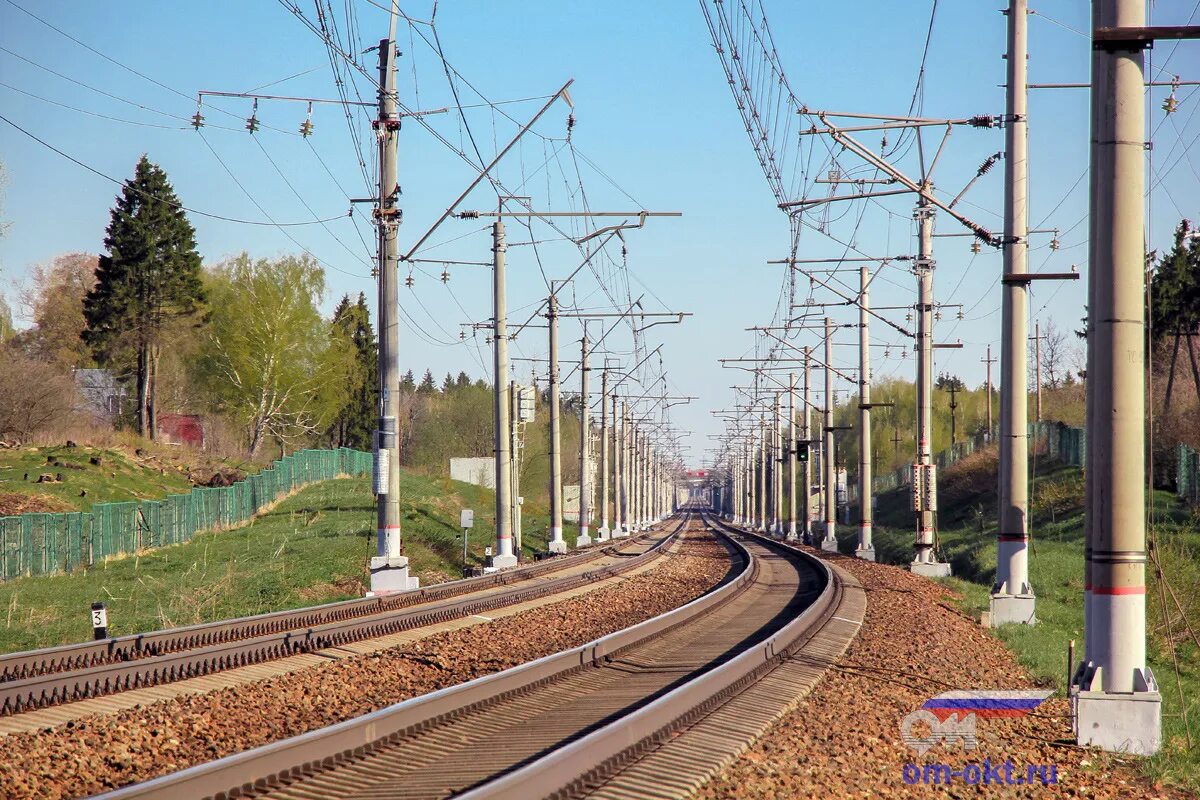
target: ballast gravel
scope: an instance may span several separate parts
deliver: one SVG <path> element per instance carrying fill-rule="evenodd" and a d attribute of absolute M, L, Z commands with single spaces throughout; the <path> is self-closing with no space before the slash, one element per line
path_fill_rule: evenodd
<path fill-rule="evenodd" d="M 827 670 L 809 696 L 747 751 L 694 795 L 695 800 L 789 800 L 807 798 L 895 798 L 958 797 L 1185 798 L 1193 795 L 1153 784 L 1136 769 L 1131 759 L 1075 747 L 1066 700 L 1052 698 L 1021 719 L 982 719 L 977 721 L 978 749 L 969 752 L 941 742 L 921 755 L 907 747 L 900 736 L 900 722 L 931 696 L 953 689 L 1039 689 L 1006 646 L 953 606 L 950 590 L 901 568 L 822 554 L 860 580 L 867 592 L 867 612 L 859 635 L 834 668 Z M 912 733 L 928 737 L 930 730 L 918 722 Z"/>
<path fill-rule="evenodd" d="M 580 596 L 473 627 L 440 633 L 410 644 L 201 695 L 189 695 L 109 715 L 92 716 L 33 733 L 16 733 L 3 738 L 4 757 L 0 764 L 0 798 L 78 798 L 141 781 L 355 717 L 412 697 L 476 678 L 579 645 L 673 609 L 706 592 L 725 576 L 730 566 L 728 550 L 709 534 L 698 531 L 687 534 L 678 549 L 646 572 Z"/>

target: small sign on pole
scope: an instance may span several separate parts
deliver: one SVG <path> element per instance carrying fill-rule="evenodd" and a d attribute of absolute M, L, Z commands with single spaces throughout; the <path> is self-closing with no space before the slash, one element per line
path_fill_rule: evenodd
<path fill-rule="evenodd" d="M 473 509 L 464 509 L 460 511 L 460 526 L 463 531 L 463 543 L 462 564 L 463 576 L 467 577 L 467 570 L 469 546 L 469 534 L 470 530 L 473 526 Z"/>
<path fill-rule="evenodd" d="M 91 606 L 91 614 L 94 636 L 94 640 L 102 640 L 107 638 L 107 611 L 104 602 L 93 602 Z"/>

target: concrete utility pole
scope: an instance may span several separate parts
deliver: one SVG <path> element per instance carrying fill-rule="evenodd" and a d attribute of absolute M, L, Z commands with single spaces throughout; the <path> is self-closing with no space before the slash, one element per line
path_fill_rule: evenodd
<path fill-rule="evenodd" d="M 625 461 L 624 445 L 625 433 L 625 418 L 620 412 L 617 396 L 617 392 L 612 392 L 612 539 L 629 535 L 629 530 L 624 523 L 625 516 L 621 506 L 624 501 Z"/>
<path fill-rule="evenodd" d="M 767 468 L 769 456 L 768 445 L 768 426 L 764 417 L 760 422 L 759 473 L 759 494 L 758 522 L 756 529 L 764 533 L 769 533 L 768 508 L 767 501 L 769 489 Z"/>
<path fill-rule="evenodd" d="M 521 457 L 522 455 L 521 422 L 519 418 L 521 387 L 516 381 L 509 382 L 510 430 L 510 508 L 511 532 L 514 554 L 520 561 L 523 543 L 522 500 L 520 486 Z"/>
<path fill-rule="evenodd" d="M 811 347 L 804 346 L 802 422 L 802 435 L 806 452 L 802 474 L 803 532 L 803 542 L 811 546 L 815 542 L 812 521 L 812 448 L 811 443 L 813 439 L 811 428 Z"/>
<path fill-rule="evenodd" d="M 860 406 L 859 421 L 859 470 L 858 479 L 860 516 L 858 545 L 855 555 L 865 560 L 876 561 L 872 538 L 873 509 L 872 484 L 871 397 L 870 392 L 871 375 L 869 321 L 869 288 L 870 274 L 867 266 L 861 266 L 860 272 L 859 315 L 860 357 L 859 370 Z"/>
<path fill-rule="evenodd" d="M 502 217 L 497 217 L 493 225 L 493 278 L 494 326 L 493 330 L 495 452 L 496 464 L 496 544 L 491 566 L 498 568 L 513 566 L 518 562 L 513 548 L 512 529 L 512 467 L 510 445 L 511 410 L 508 393 L 502 390 L 507 385 L 509 372 L 505 268 L 506 246 L 505 228 Z"/>
<path fill-rule="evenodd" d="M 620 423 L 618 436 L 619 460 L 619 479 L 618 518 L 614 532 L 614 536 L 628 536 L 634 531 L 630 515 L 630 477 L 631 471 L 630 454 L 628 442 L 631 431 L 627 405 L 626 401 L 621 401 Z M 616 401 L 616 395 L 614 395 L 614 405 Z"/>
<path fill-rule="evenodd" d="M 926 181 L 914 215 L 919 228 L 919 252 L 916 265 L 918 283 L 917 328 L 917 459 L 914 467 L 913 496 L 917 522 L 913 561 L 910 567 L 912 572 L 929 577 L 944 577 L 950 575 L 950 564 L 934 560 L 934 531 L 936 508 L 936 471 L 932 457 L 933 326 L 933 259 L 932 254 L 933 208 L 927 197 L 933 187 Z"/>
<path fill-rule="evenodd" d="M 400 220 L 397 154 L 400 119 L 397 112 L 395 35 L 396 19 L 393 11 L 389 37 L 379 42 L 379 105 L 376 125 L 379 136 L 379 196 L 376 211 L 378 238 L 378 302 L 380 414 L 375 439 L 374 490 L 377 508 L 377 552 L 370 562 L 370 591 L 373 596 L 418 588 L 418 579 L 409 576 L 408 559 L 404 554 L 399 505 L 399 451 L 397 421 L 399 409 L 398 306 L 397 284 L 399 251 L 397 237 Z"/>
<path fill-rule="evenodd" d="M 567 549 L 563 538 L 561 436 L 560 392 L 558 362 L 558 329 L 557 298 L 554 288 L 554 282 L 551 282 L 547 316 L 549 336 L 549 457 L 550 465 L 549 488 L 550 525 L 548 547 L 550 553 L 564 554 Z"/>
<path fill-rule="evenodd" d="M 1035 599 L 1028 572 L 1028 450 L 1027 351 L 1028 283 L 1005 280 L 1002 285 L 1002 335 L 1000 360 L 999 511 L 997 534 L 997 573 L 990 599 L 989 621 L 992 626 L 1013 623 L 1034 623 Z M 1008 35 L 1005 182 L 1003 252 L 1003 275 L 1016 278 L 1027 273 L 1028 249 L 1027 58 L 1028 0 L 1010 0 L 1007 16 Z"/>
<path fill-rule="evenodd" d="M 1034 342 L 1035 356 L 1034 354 L 1035 366 L 1035 422 L 1042 422 L 1042 378 L 1041 367 L 1042 363 L 1041 354 L 1041 345 L 1042 337 L 1040 333 L 1040 320 L 1035 322 L 1035 335 L 1030 339 Z"/>
<path fill-rule="evenodd" d="M 581 358 L 580 371 L 581 375 L 579 460 L 580 466 L 578 511 L 580 532 L 577 541 L 577 547 L 590 544 L 592 540 L 589 534 L 591 510 L 590 449 L 591 440 L 589 412 L 589 347 L 585 321 L 581 345 Z"/>
<path fill-rule="evenodd" d="M 1145 250 L 1144 238 L 1145 152 L 1144 49 L 1156 29 L 1145 29 L 1145 0 L 1094 0 L 1093 5 L 1091 176 L 1088 330 L 1086 534 L 1085 619 L 1086 656 L 1075 675 L 1072 697 L 1077 742 L 1110 750 L 1152 754 L 1161 746 L 1161 694 L 1146 660 L 1146 612 L 1144 328 Z M 1192 37 L 1200 36 L 1200 28 L 1176 30 Z"/>
<path fill-rule="evenodd" d="M 821 549 L 825 551 L 837 552 L 838 546 L 836 535 L 836 468 L 834 456 L 834 441 L 833 418 L 834 403 L 833 384 L 833 320 L 827 316 L 824 321 L 824 375 L 825 381 L 824 394 L 822 470 L 824 474 L 824 537 L 821 543 Z"/>
<path fill-rule="evenodd" d="M 788 458 L 789 488 L 789 502 L 788 525 L 786 538 L 790 541 L 798 540 L 797 510 L 797 435 L 796 390 L 797 378 L 795 373 L 790 373 L 789 378 L 788 442 L 786 449 Z"/>
<path fill-rule="evenodd" d="M 597 539 L 601 541 L 609 540 L 611 534 L 609 510 L 609 434 L 608 391 L 608 370 L 603 368 L 602 373 L 601 399 L 600 403 L 601 411 L 601 422 L 599 442 L 600 448 L 599 472 L 600 476 L 600 488 L 599 497 L 601 525 L 597 533 Z"/>
<path fill-rule="evenodd" d="M 771 532 L 773 536 L 782 538 L 783 534 L 782 479 L 782 419 L 781 394 L 776 392 L 774 403 L 774 423 L 771 458 L 772 476 L 772 512 L 773 516 Z"/>
<path fill-rule="evenodd" d="M 992 372 L 992 365 L 995 361 L 992 356 L 990 343 L 987 348 L 987 357 L 981 360 L 986 364 L 986 391 L 987 395 L 986 410 L 986 424 L 987 432 L 986 437 L 989 442 L 991 440 L 993 427 L 993 404 L 992 397 L 993 393 Z"/>

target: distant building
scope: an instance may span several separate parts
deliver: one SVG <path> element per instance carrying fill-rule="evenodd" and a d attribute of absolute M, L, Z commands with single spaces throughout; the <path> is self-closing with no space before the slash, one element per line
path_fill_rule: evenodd
<path fill-rule="evenodd" d="M 73 374 L 76 389 L 79 396 L 79 406 L 77 410 L 91 414 L 97 418 L 114 424 L 121 413 L 127 393 L 125 389 L 117 380 L 111 371 L 103 369 L 76 369 Z"/>
<path fill-rule="evenodd" d="M 495 458 L 487 457 L 450 458 L 450 475 L 452 479 L 491 489 L 495 488 Z"/>
<path fill-rule="evenodd" d="M 203 421 L 200 416 L 174 413 L 160 413 L 157 418 L 159 439 L 165 443 L 186 445 L 199 449 L 203 449 L 205 445 L 205 434 Z"/>

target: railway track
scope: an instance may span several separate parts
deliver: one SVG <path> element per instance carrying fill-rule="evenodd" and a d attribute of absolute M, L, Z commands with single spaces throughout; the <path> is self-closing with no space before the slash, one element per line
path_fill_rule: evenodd
<path fill-rule="evenodd" d="M 618 797 L 682 796 L 739 752 L 809 686 L 854 637 L 865 603 L 855 581 L 801 550 L 710 520 L 703 521 L 725 541 L 736 566 L 718 587 L 680 608 L 589 643 L 508 670 L 408 700 L 367 715 L 102 795 L 107 800 L 192 797 L 352 798 L 518 798 L 592 796 Z"/>
<path fill-rule="evenodd" d="M 585 549 L 565 557 L 542 560 L 531 566 L 450 582 L 395 596 L 346 601 L 188 627 L 0 656 L 0 717 L 138 688 L 163 684 L 397 633 L 560 593 L 637 568 L 658 557 L 685 523 L 681 520 L 672 532 L 658 531 Z"/>

